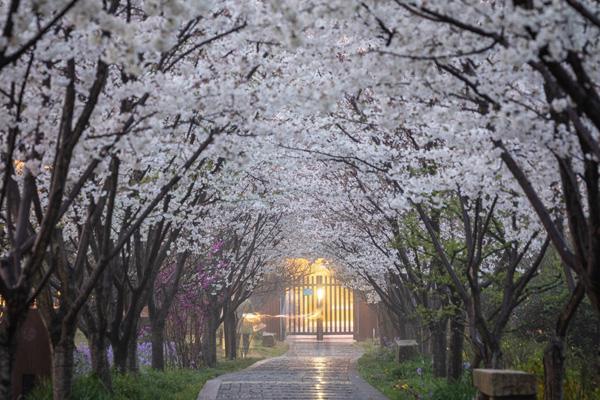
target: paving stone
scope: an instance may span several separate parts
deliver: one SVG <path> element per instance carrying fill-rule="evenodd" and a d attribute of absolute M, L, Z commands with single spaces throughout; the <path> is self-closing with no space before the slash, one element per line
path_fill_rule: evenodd
<path fill-rule="evenodd" d="M 351 343 L 311 342 L 295 343 L 291 342 L 286 356 L 270 359 L 246 370 L 222 376 L 216 400 L 366 400 L 370 399 L 377 400 L 386 398 L 357 376 L 352 366 L 355 361 L 362 353 L 359 347 Z"/>

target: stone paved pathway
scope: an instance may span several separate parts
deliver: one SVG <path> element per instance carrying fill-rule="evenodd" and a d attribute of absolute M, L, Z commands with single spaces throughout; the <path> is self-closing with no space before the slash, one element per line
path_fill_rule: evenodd
<path fill-rule="evenodd" d="M 323 400 L 327 399 L 360 400 L 382 400 L 386 398 L 359 377 L 353 366 L 362 350 L 350 343 L 320 342 L 291 342 L 289 350 L 285 355 L 260 362 L 243 371 L 222 376 L 208 383 L 200 394 L 198 400 Z"/>

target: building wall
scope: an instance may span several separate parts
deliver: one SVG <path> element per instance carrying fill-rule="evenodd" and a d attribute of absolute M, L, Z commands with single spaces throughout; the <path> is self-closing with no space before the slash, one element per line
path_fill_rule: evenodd
<path fill-rule="evenodd" d="M 51 372 L 51 356 L 49 338 L 45 327 L 37 309 L 31 309 L 24 323 L 19 332 L 17 342 L 17 348 L 14 367 L 12 373 L 13 400 L 16 400 L 21 394 L 25 394 L 34 387 L 33 385 L 44 379 L 50 378 Z"/>
<path fill-rule="evenodd" d="M 355 296 L 356 302 L 355 310 L 359 311 L 355 315 L 355 325 L 358 329 L 355 330 L 354 336 L 355 340 L 359 340 L 361 341 L 379 336 L 379 332 L 377 312 L 378 305 L 374 304 L 370 304 L 365 301 L 363 296 L 359 294 Z"/>

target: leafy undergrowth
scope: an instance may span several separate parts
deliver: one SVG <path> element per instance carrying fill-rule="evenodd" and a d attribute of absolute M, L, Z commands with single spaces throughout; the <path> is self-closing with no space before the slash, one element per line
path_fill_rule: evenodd
<path fill-rule="evenodd" d="M 471 400 L 475 394 L 475 390 L 466 378 L 462 381 L 450 384 L 445 379 L 432 377 L 431 363 L 428 359 L 419 358 L 402 363 L 395 361 L 391 350 L 371 344 L 365 345 L 366 352 L 358 361 L 358 371 L 364 379 L 379 390 L 390 399 L 399 400 L 429 399 L 434 400 Z"/>
<path fill-rule="evenodd" d="M 100 382 L 92 375 L 86 375 L 75 379 L 72 398 L 76 400 L 195 400 L 204 384 L 209 380 L 226 373 L 241 370 L 262 359 L 283 354 L 287 348 L 284 344 L 279 343 L 274 348 L 255 347 L 248 358 L 235 360 L 220 360 L 215 368 L 185 369 L 172 369 L 161 372 L 148 369 L 142 369 L 139 374 L 113 374 L 113 393 L 107 392 Z M 31 400 L 52 400 L 52 391 L 51 384 L 45 383 L 36 388 L 26 399 Z"/>
<path fill-rule="evenodd" d="M 594 357 L 587 354 L 578 354 L 575 348 L 572 347 L 568 349 L 567 355 L 564 388 L 564 400 L 596 400 L 600 399 L 600 375 L 596 372 L 598 367 L 594 363 Z M 543 354 L 545 343 L 538 343 L 531 341 L 519 340 L 513 337 L 504 341 L 504 352 L 508 361 L 510 361 L 509 367 L 515 369 L 525 371 L 536 375 L 537 381 L 537 399 L 543 399 L 544 395 L 544 377 Z"/>

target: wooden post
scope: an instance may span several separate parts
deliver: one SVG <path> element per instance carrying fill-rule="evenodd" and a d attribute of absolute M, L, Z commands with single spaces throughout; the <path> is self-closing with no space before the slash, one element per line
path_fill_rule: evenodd
<path fill-rule="evenodd" d="M 473 372 L 473 385 L 479 390 L 479 399 L 484 400 L 536 400 L 536 380 L 534 375 L 522 371 L 508 370 L 482 369 L 475 369 Z"/>

